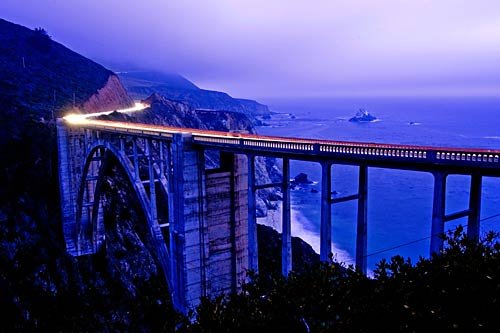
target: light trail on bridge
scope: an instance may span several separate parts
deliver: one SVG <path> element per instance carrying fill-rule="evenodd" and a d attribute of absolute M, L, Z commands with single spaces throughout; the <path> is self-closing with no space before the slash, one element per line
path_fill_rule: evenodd
<path fill-rule="evenodd" d="M 108 115 L 114 112 L 125 113 L 129 113 L 134 112 L 141 111 L 150 106 L 144 103 L 139 102 L 135 102 L 134 106 L 129 108 L 113 110 L 94 113 L 80 114 L 70 114 L 62 118 L 72 124 L 84 124 L 90 121 L 89 118 L 93 118 L 98 117 L 104 115 Z"/>

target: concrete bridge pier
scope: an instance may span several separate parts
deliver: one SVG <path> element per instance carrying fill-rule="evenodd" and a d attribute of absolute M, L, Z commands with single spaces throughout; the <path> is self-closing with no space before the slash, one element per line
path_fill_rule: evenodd
<path fill-rule="evenodd" d="M 325 161 L 321 163 L 321 214 L 320 237 L 320 260 L 324 262 L 328 261 L 332 251 L 331 240 L 332 242 L 331 229 L 332 218 L 331 215 L 331 170 L 332 162 Z"/>
<path fill-rule="evenodd" d="M 290 178 L 290 162 L 288 158 L 283 158 L 282 173 L 282 188 L 281 188 L 283 197 L 282 200 L 282 274 L 286 277 L 292 269 L 292 256 L 291 233 L 291 221 L 290 188 L 289 184 Z"/>
<path fill-rule="evenodd" d="M 256 202 L 256 191 L 255 168 L 255 155 L 251 154 L 247 154 L 248 166 L 248 269 L 253 271 L 258 272 L 258 242 L 257 237 Z"/>
<path fill-rule="evenodd" d="M 247 160 L 245 156 L 225 153 L 221 153 L 220 168 L 205 170 L 204 152 L 193 145 L 189 135 L 174 134 L 172 148 L 173 170 L 172 184 L 174 201 L 173 206 L 173 220 L 170 231 L 172 262 L 173 292 L 178 308 L 187 309 L 192 308 L 198 304 L 200 297 L 238 291 L 245 278 L 249 260 L 247 251 L 248 245 L 248 206 L 247 190 L 249 181 L 247 177 Z"/>
<path fill-rule="evenodd" d="M 468 218 L 467 235 L 471 240 L 478 241 L 480 232 L 480 220 L 481 200 L 482 180 L 482 176 L 479 174 L 473 174 L 471 177 L 471 181 L 469 203 L 469 208 L 470 212 Z"/>
<path fill-rule="evenodd" d="M 465 217 L 468 217 L 467 230 L 467 236 L 472 240 L 476 241 L 479 239 L 480 227 L 481 194 L 482 188 L 482 175 L 475 173 L 471 175 L 471 182 L 469 196 L 469 205 L 468 209 L 449 214 L 445 214 L 446 192 L 446 184 L 447 174 L 443 172 L 434 172 L 434 186 L 433 207 L 432 220 L 431 235 L 430 254 L 438 253 L 443 250 L 444 243 L 442 237 L 445 229 L 444 227 L 446 222 Z"/>
<path fill-rule="evenodd" d="M 434 180 L 433 204 L 432 217 L 431 233 L 430 252 L 431 254 L 435 253 L 439 253 L 443 248 L 443 240 L 441 235 L 444 233 L 445 211 L 446 191 L 446 182 L 447 174 L 440 172 L 433 172 Z"/>
<path fill-rule="evenodd" d="M 242 283 L 246 280 L 246 271 L 248 267 L 248 204 L 247 191 L 248 187 L 247 170 L 247 156 L 220 152 L 220 168 L 205 171 L 206 222 L 207 228 L 206 240 L 207 248 L 206 272 L 207 278 L 207 291 L 209 295 L 216 295 L 222 292 L 226 293 L 239 291 Z"/>
<path fill-rule="evenodd" d="M 367 270 L 367 206 L 368 184 L 368 169 L 366 165 L 360 165 L 359 169 L 358 198 L 357 224 L 356 243 L 356 268 L 362 272 L 366 274 Z"/>
<path fill-rule="evenodd" d="M 331 212 L 331 205 L 354 200 L 358 201 L 357 213 L 356 240 L 356 268 L 365 274 L 367 270 L 367 208 L 368 186 L 368 167 L 363 164 L 359 166 L 358 193 L 341 197 L 332 198 L 331 183 L 332 180 L 331 175 L 332 162 L 321 162 L 322 172 L 321 180 L 322 182 L 321 205 L 320 255 L 320 261 L 328 261 L 331 253 L 331 243 L 332 239 L 331 232 L 332 221 Z"/>

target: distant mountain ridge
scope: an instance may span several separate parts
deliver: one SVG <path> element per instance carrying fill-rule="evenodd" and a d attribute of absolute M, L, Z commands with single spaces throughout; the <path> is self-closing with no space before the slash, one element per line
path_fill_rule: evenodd
<path fill-rule="evenodd" d="M 120 79 L 131 96 L 136 99 L 143 99 L 156 92 L 170 99 L 183 102 L 189 104 L 191 107 L 199 109 L 208 109 L 240 112 L 245 114 L 253 119 L 257 116 L 262 116 L 267 115 L 271 112 L 267 106 L 252 100 L 234 98 L 223 92 L 201 89 L 193 83 L 179 74 L 171 73 L 164 73 L 153 71 L 132 71 L 128 72 L 118 72 Z"/>

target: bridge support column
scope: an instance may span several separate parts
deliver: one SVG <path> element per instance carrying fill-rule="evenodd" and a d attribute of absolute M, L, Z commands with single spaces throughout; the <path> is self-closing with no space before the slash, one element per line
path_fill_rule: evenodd
<path fill-rule="evenodd" d="M 255 155 L 247 155 L 248 163 L 248 269 L 253 271 L 258 272 L 258 246 L 257 233 L 256 210 L 255 168 Z"/>
<path fill-rule="evenodd" d="M 282 193 L 283 197 L 282 206 L 282 274 L 286 277 L 292 269 L 292 258 L 291 235 L 290 193 L 289 183 L 290 175 L 289 167 L 290 163 L 288 158 L 283 158 L 282 187 Z"/>
<path fill-rule="evenodd" d="M 183 251 L 185 242 L 184 227 L 184 198 L 183 194 L 184 190 L 184 173 L 183 144 L 184 138 L 182 134 L 174 134 L 172 146 L 172 162 L 173 168 L 171 183 L 173 202 L 173 207 L 172 219 L 170 225 L 170 247 L 171 263 L 172 285 L 172 298 L 175 308 L 180 309 L 186 309 L 185 284 L 186 279 L 184 270 L 185 260 Z"/>
<path fill-rule="evenodd" d="M 194 308 L 199 302 L 200 297 L 238 291 L 245 278 L 248 267 L 248 197 L 247 161 L 244 156 L 225 153 L 221 153 L 220 168 L 205 170 L 204 152 L 191 144 L 190 136 L 175 134 L 172 148 L 174 213 L 171 229 L 171 249 L 173 285 L 177 308 L 186 310 Z"/>
<path fill-rule="evenodd" d="M 64 238 L 65 238 L 67 251 L 72 255 L 78 255 L 78 240 L 76 224 L 76 200 L 77 190 L 73 183 L 73 181 L 70 156 L 71 156 L 69 140 L 69 129 L 64 124 L 62 120 L 58 118 L 57 123 L 57 132 L 59 181 L 60 194 L 61 202 L 60 201 L 62 218 Z"/>
<path fill-rule="evenodd" d="M 368 169 L 366 165 L 361 165 L 359 169 L 359 181 L 358 202 L 357 223 L 356 246 L 356 265 L 357 269 L 366 274 L 367 268 L 367 202 L 368 186 L 367 177 Z"/>
<path fill-rule="evenodd" d="M 443 249 L 443 240 L 441 236 L 444 232 L 445 205 L 446 197 L 446 181 L 447 175 L 442 172 L 433 172 L 434 180 L 433 209 L 432 216 L 431 236 L 430 251 L 431 254 L 438 253 Z"/>
<path fill-rule="evenodd" d="M 322 162 L 321 165 L 322 170 L 321 181 L 321 215 L 320 238 L 320 260 L 324 262 L 328 261 L 332 251 L 331 248 L 331 238 L 332 240 L 331 231 L 331 163 L 327 162 Z"/>
<path fill-rule="evenodd" d="M 480 232 L 480 220 L 481 198 L 482 180 L 482 176 L 478 174 L 473 174 L 471 177 L 471 182 L 469 204 L 469 213 L 468 220 L 467 235 L 471 240 L 478 241 Z"/>
<path fill-rule="evenodd" d="M 215 295 L 222 293 L 238 292 L 246 276 L 246 270 L 248 266 L 248 255 L 247 250 L 248 246 L 247 175 L 247 161 L 245 156 L 237 155 L 230 153 L 221 153 L 221 167 L 217 169 L 206 170 L 206 186 L 206 220 L 207 230 L 206 241 L 208 248 L 206 263 L 207 287 L 208 294 Z"/>

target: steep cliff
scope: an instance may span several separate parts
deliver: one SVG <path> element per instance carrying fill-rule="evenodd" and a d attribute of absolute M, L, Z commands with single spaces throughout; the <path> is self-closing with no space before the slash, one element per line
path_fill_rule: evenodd
<path fill-rule="evenodd" d="M 210 129 L 222 131 L 237 130 L 244 130 L 253 133 L 254 131 L 251 121 L 244 114 L 235 112 L 225 111 L 214 111 L 198 110 L 185 103 L 168 99 L 160 94 L 155 93 L 142 101 L 149 105 L 149 107 L 140 112 L 136 112 L 128 114 L 114 112 L 107 116 L 101 116 L 101 119 L 125 120 L 131 122 L 133 122 L 180 127 L 206 129 Z"/>
<path fill-rule="evenodd" d="M 81 108 L 84 112 L 90 112 L 88 113 L 104 111 L 114 109 L 127 107 L 133 105 L 133 101 L 128 95 L 117 76 L 112 73 L 107 80 L 106 84 L 84 102 Z"/>

